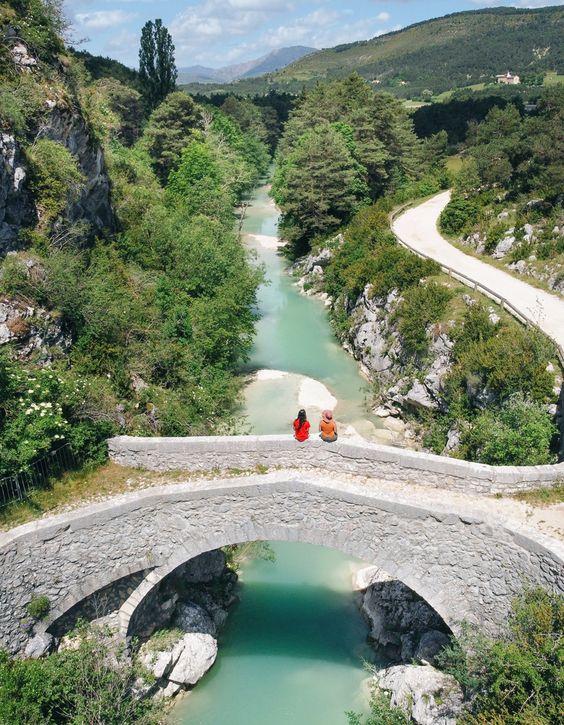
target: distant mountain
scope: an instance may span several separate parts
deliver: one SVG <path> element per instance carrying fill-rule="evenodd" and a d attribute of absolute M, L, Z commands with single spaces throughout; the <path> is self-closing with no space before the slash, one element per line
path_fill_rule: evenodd
<path fill-rule="evenodd" d="M 425 89 L 436 95 L 451 89 L 494 82 L 497 74 L 511 72 L 524 76 L 552 71 L 564 74 L 564 6 L 550 6 L 536 9 L 494 8 L 461 12 L 422 22 L 372 39 L 325 49 L 304 57 L 279 70 L 260 78 L 241 77 L 231 87 L 217 81 L 215 86 L 187 88 L 188 92 L 233 92 L 250 95 L 275 90 L 297 93 L 323 79 L 346 77 L 355 71 L 376 87 L 403 98 L 419 97 Z"/>
<path fill-rule="evenodd" d="M 315 48 L 300 46 L 293 46 L 274 51 L 261 57 L 241 64 L 231 65 L 216 69 L 198 65 L 179 69 L 178 74 L 178 84 L 195 83 L 221 83 L 230 82 L 244 78 L 251 78 L 280 70 L 309 54 L 316 52 Z"/>

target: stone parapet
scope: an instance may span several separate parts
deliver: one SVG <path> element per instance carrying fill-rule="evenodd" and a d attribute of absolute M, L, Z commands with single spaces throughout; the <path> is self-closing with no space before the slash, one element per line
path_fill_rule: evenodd
<path fill-rule="evenodd" d="M 368 443 L 335 442 L 328 445 L 315 438 L 299 444 L 290 435 L 265 436 L 243 436 L 168 438 L 116 437 L 109 440 L 110 459 L 121 465 L 159 471 L 183 470 L 188 471 L 228 470 L 232 469 L 249 470 L 258 466 L 309 469 L 359 475 L 384 481 L 389 480 L 480 495 L 507 494 L 543 487 L 549 488 L 559 481 L 564 481 L 564 464 L 525 467 L 484 465 L 415 451 Z"/>

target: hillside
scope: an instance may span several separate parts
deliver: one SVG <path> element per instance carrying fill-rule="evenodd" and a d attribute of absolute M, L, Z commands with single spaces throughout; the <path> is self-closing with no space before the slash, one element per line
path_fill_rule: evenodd
<path fill-rule="evenodd" d="M 179 69 L 179 83 L 223 83 L 245 78 L 253 78 L 282 69 L 307 55 L 315 52 L 314 48 L 302 46 L 293 46 L 279 49 L 255 59 L 239 64 L 226 66 L 219 68 L 211 68 L 199 65 Z"/>
<path fill-rule="evenodd" d="M 324 77 L 344 76 L 355 70 L 369 80 L 379 81 L 381 86 L 403 88 L 406 94 L 428 88 L 436 93 L 451 88 L 492 80 L 496 74 L 508 70 L 521 74 L 561 69 L 564 64 L 561 39 L 564 29 L 564 7 L 549 7 L 537 10 L 497 9 L 459 13 L 414 25 L 404 30 L 386 35 L 366 42 L 337 47 L 303 59 L 277 74 L 275 79 L 282 82 L 290 80 L 307 81 Z"/>
<path fill-rule="evenodd" d="M 510 70 L 523 76 L 550 71 L 563 72 L 564 64 L 561 39 L 564 31 L 564 7 L 547 7 L 533 10 L 501 8 L 462 12 L 423 22 L 373 39 L 335 47 L 305 57 L 282 70 L 260 79 L 238 81 L 233 89 L 240 93 L 260 93 L 271 88 L 295 92 L 320 80 L 347 76 L 356 72 L 379 87 L 403 98 L 420 96 L 423 90 L 431 90 L 435 95 L 450 89 L 493 81 L 496 74 Z"/>

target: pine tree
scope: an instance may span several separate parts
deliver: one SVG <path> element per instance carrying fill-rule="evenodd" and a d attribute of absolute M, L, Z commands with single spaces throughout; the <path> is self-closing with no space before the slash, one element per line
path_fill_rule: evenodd
<path fill-rule="evenodd" d="M 174 47 L 171 36 L 160 18 L 153 21 L 147 21 L 142 30 L 141 41 L 139 53 L 139 68 L 140 78 L 146 99 L 151 109 L 156 107 L 167 95 L 175 89 L 177 74 L 174 55 Z"/>

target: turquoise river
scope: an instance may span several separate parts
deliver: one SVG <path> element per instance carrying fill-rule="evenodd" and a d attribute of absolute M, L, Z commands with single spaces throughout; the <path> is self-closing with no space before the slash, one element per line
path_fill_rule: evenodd
<path fill-rule="evenodd" d="M 270 542 L 276 557 L 275 562 L 254 559 L 244 563 L 240 575 L 239 602 L 234 605 L 219 640 L 219 654 L 216 663 L 200 683 L 175 708 L 172 721 L 187 725 L 347 725 L 346 711 L 366 709 L 365 662 L 375 661 L 376 655 L 367 644 L 368 629 L 354 601 L 352 574 L 365 564 L 333 550 L 297 543 Z M 256 251 L 257 261 L 265 266 L 268 282 L 259 292 L 260 321 L 249 371 L 264 371 L 248 385 L 245 404 L 249 433 L 287 433 L 298 406 L 304 380 L 318 381 L 336 401 L 335 412 L 342 430 L 349 425 L 366 437 L 377 439 L 378 423 L 364 412 L 365 385 L 356 364 L 334 340 L 323 303 L 300 294 L 280 257 L 276 243 L 278 214 L 264 186 L 256 192 L 244 220 L 243 231 L 246 244 Z M 315 399 L 307 411 L 315 428 L 320 404 Z M 321 389 L 313 387 L 313 397 Z"/>

